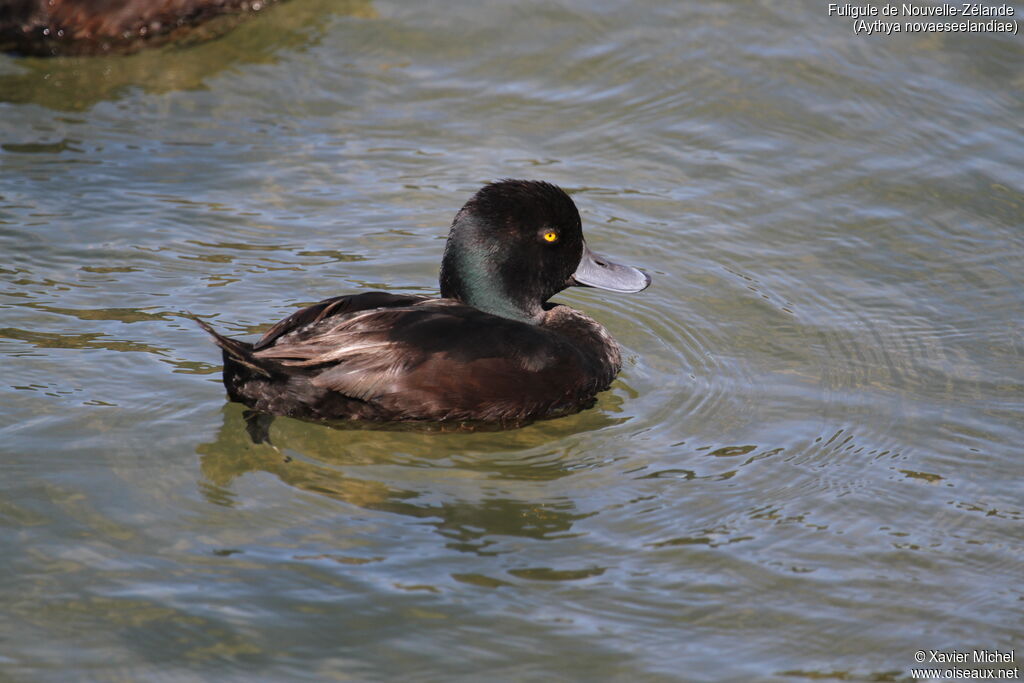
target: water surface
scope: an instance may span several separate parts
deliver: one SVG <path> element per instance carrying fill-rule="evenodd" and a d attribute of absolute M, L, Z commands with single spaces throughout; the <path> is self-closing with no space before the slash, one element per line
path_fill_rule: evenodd
<path fill-rule="evenodd" d="M 1018 649 L 1022 647 L 1024 328 L 1024 84 L 1022 39 L 1004 34 L 854 35 L 851 23 L 805 3 L 413 3 L 294 0 L 262 14 L 218 41 L 118 58 L 0 59 L 0 542 L 0 678 L 37 681 L 114 680 L 908 680 L 916 650 Z M 549 179 L 573 193 L 593 248 L 652 272 L 654 286 L 632 297 L 577 289 L 556 297 L 602 320 L 624 348 L 624 372 L 592 411 L 506 433 L 338 431 L 291 420 L 273 423 L 274 448 L 247 440 L 240 407 L 223 399 L 218 351 L 181 312 L 191 310 L 232 334 L 251 336 L 303 304 L 341 293 L 374 290 L 433 293 L 444 238 L 454 212 L 482 182 L 503 177 Z"/>

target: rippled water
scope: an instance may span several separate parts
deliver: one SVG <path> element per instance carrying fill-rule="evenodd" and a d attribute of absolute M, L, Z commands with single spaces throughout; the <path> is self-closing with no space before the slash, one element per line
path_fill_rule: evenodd
<path fill-rule="evenodd" d="M 0 57 L 0 526 L 0 678 L 15 680 L 908 680 L 916 650 L 1022 649 L 1024 329 L 1024 88 L 1022 39 L 1001 34 L 854 35 L 850 22 L 804 3 L 410 3 L 292 0 L 215 42 L 124 57 L 44 60 Z M 181 312 L 192 310 L 233 334 L 254 334 L 302 304 L 340 293 L 377 289 L 433 293 L 446 229 L 455 211 L 483 181 L 503 177 L 540 177 L 573 193 L 592 246 L 653 273 L 655 284 L 640 296 L 570 290 L 558 297 L 603 321 L 624 347 L 625 370 L 592 411 L 510 432 L 466 434 L 339 430 L 279 419 L 270 432 L 280 451 L 248 442 L 239 407 L 224 400 L 217 350 Z"/>

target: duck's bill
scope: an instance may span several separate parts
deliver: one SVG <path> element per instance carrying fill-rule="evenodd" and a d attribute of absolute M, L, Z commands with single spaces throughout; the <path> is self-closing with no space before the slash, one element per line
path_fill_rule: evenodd
<path fill-rule="evenodd" d="M 592 287 L 623 293 L 629 293 L 641 291 L 651 284 L 651 279 L 649 275 L 635 268 L 615 263 L 603 256 L 593 252 L 584 244 L 582 257 L 578 266 L 572 277 L 573 284 Z"/>

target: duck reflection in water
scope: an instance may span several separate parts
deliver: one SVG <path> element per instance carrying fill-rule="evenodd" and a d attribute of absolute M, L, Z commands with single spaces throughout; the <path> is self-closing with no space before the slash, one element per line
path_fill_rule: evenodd
<path fill-rule="evenodd" d="M 252 444 L 237 424 L 244 409 L 236 403 L 223 406 L 223 422 L 214 441 L 199 445 L 203 493 L 212 504 L 235 506 L 232 484 L 245 474 L 268 473 L 291 487 L 361 508 L 428 520 L 455 550 L 485 555 L 495 536 L 527 537 L 542 540 L 561 537 L 584 515 L 566 498 L 539 500 L 534 495 L 518 500 L 509 496 L 480 495 L 480 479 L 506 481 L 509 487 L 541 485 L 574 474 L 581 462 L 570 450 L 548 451 L 544 444 L 564 443 L 567 434 L 600 429 L 627 419 L 593 412 L 568 419 L 573 424 L 542 423 L 528 429 L 502 435 L 497 441 L 492 433 L 449 433 L 438 439 L 423 440 L 401 431 L 310 429 L 299 420 L 276 420 L 273 435 L 278 447 Z M 458 471 L 459 476 L 438 478 L 421 476 L 425 468 Z M 351 476 L 352 467 L 378 473 L 372 476 Z M 522 452 L 535 454 L 523 460 Z"/>
<path fill-rule="evenodd" d="M 457 212 L 446 244 L 440 274 L 441 298 L 374 292 L 335 297 L 298 311 L 272 327 L 254 344 L 224 337 L 203 321 L 195 319 L 223 350 L 225 386 L 230 398 L 255 410 L 250 425 L 255 440 L 266 431 L 261 415 L 281 415 L 323 421 L 409 422 L 518 428 L 535 420 L 570 415 L 593 405 L 597 394 L 607 389 L 622 365 L 619 347 L 600 323 L 565 305 L 549 303 L 548 299 L 571 285 L 595 287 L 621 293 L 640 292 L 650 284 L 650 277 L 635 268 L 619 265 L 592 252 L 585 243 L 577 207 L 562 189 L 542 181 L 506 180 L 484 186 Z"/>

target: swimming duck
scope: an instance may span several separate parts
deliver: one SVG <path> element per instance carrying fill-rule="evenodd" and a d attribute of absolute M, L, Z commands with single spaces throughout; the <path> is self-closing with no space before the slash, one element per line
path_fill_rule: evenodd
<path fill-rule="evenodd" d="M 643 291 L 652 281 L 645 273 L 595 254 L 585 243 L 576 205 L 561 188 L 543 181 L 505 180 L 485 185 L 456 214 L 447 240 L 440 270 L 440 299 L 417 295 L 371 292 L 330 298 L 300 310 L 274 325 L 254 344 L 225 337 L 196 319 L 224 351 L 223 381 L 230 398 L 260 413 L 320 420 L 408 421 L 489 423 L 504 427 L 576 412 L 592 405 L 598 392 L 607 389 L 621 367 L 620 349 L 602 325 L 583 313 L 547 300 L 570 285 L 589 286 L 624 293 Z"/>

